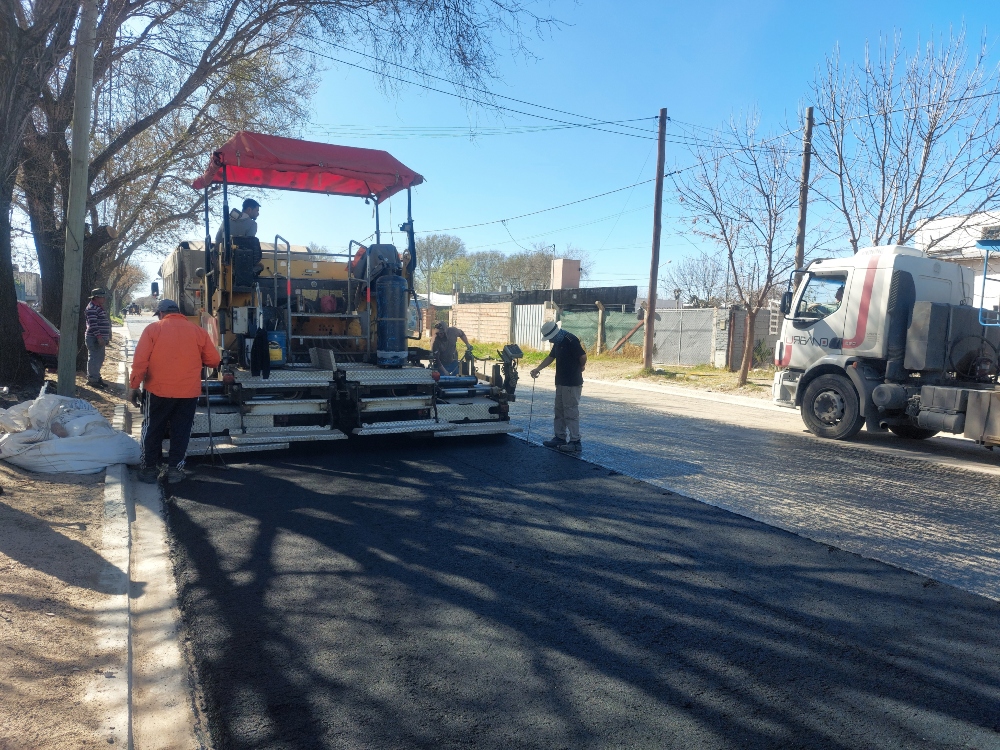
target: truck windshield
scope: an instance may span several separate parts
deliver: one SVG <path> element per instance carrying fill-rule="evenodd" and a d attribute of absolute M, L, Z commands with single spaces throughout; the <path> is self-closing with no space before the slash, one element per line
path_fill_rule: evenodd
<path fill-rule="evenodd" d="M 837 275 L 811 276 L 805 288 L 800 296 L 798 305 L 795 312 L 795 317 L 799 319 L 820 319 L 828 316 L 837 310 L 841 306 L 847 279 L 846 273 Z"/>

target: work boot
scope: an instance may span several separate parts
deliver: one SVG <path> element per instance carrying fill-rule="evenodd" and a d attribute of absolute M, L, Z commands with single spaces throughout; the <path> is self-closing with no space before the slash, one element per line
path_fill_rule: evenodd
<path fill-rule="evenodd" d="M 157 482 L 160 470 L 158 466 L 153 466 L 149 467 L 141 467 L 138 473 L 138 478 L 141 483 L 154 484 Z"/>
<path fill-rule="evenodd" d="M 165 482 L 169 484 L 175 484 L 183 481 L 186 477 L 186 473 L 182 468 L 175 466 L 167 467 L 164 477 L 165 477 Z"/>
<path fill-rule="evenodd" d="M 559 437 L 554 437 L 548 440 L 542 442 L 543 446 L 551 448 L 559 448 L 564 445 L 568 442 L 564 439 Z"/>
<path fill-rule="evenodd" d="M 557 447 L 561 452 L 572 453 L 580 453 L 582 450 L 582 445 L 580 440 L 567 442 Z"/>

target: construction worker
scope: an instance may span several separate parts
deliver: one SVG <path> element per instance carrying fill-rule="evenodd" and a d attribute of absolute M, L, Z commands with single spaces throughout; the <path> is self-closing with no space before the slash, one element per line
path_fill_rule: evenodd
<path fill-rule="evenodd" d="M 260 211 L 260 205 L 257 201 L 248 198 L 243 201 L 242 212 L 234 209 L 230 212 L 230 237 L 255 237 L 257 233 L 257 225 L 256 221 Z M 218 230 L 215 239 L 216 244 L 224 241 L 224 223 Z"/>
<path fill-rule="evenodd" d="M 105 360 L 106 347 L 110 342 L 112 333 L 110 320 L 106 308 L 106 290 L 102 288 L 94 288 L 91 293 L 88 304 L 85 309 L 85 342 L 88 353 L 87 368 L 87 385 L 104 388 L 105 384 L 101 376 L 101 370 Z"/>
<path fill-rule="evenodd" d="M 185 478 L 183 467 L 198 399 L 202 390 L 202 367 L 218 367 L 220 360 L 219 352 L 205 331 L 187 320 L 173 300 L 162 299 L 154 312 L 159 321 L 146 326 L 136 347 L 130 378 L 130 388 L 137 389 L 143 383 L 146 394 L 146 407 L 142 433 L 140 481 L 154 484 L 161 475 L 162 442 L 169 427 L 170 446 L 167 466 L 162 473 L 166 482 L 175 483 Z M 133 391 L 133 402 L 138 406 L 138 390 Z"/>
<path fill-rule="evenodd" d="M 460 365 L 457 350 L 457 343 L 460 338 L 470 352 L 472 346 L 465 334 L 460 328 L 448 326 L 443 322 L 439 322 L 435 324 L 435 332 L 432 350 L 437 362 L 437 370 L 444 375 L 458 375 L 460 371 Z"/>
<path fill-rule="evenodd" d="M 582 394 L 583 374 L 587 360 L 587 355 L 578 337 L 551 321 L 543 324 L 541 330 L 543 340 L 552 342 L 552 348 L 549 355 L 534 369 L 530 371 L 532 378 L 537 378 L 541 370 L 549 366 L 552 362 L 556 362 L 554 417 L 554 438 L 542 442 L 545 446 L 569 453 L 579 453 L 582 449 L 579 422 L 579 406 Z"/>

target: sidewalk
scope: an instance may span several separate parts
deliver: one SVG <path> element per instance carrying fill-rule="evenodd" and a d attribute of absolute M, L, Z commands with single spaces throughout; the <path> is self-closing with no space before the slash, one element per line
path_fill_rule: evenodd
<path fill-rule="evenodd" d="M 43 748 L 55 750 L 95 746 L 182 749 L 205 747 L 179 635 L 180 621 L 159 486 L 139 484 L 123 464 L 111 465 L 103 475 L 33 474 L 0 462 L 0 689 L 0 748 Z M 100 400 L 100 408 L 119 430 L 130 431 L 132 415 L 113 386 L 106 391 L 83 390 L 82 396 Z M 109 356 L 104 379 L 114 382 L 109 370 L 118 370 L 118 386 L 124 391 L 125 361 Z M 114 328 L 124 351 L 130 353 L 128 328 Z"/>

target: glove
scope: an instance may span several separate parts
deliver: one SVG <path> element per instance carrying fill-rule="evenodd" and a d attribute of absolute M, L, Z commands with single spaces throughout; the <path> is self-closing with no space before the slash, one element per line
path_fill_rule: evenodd
<path fill-rule="evenodd" d="M 137 408 L 141 408 L 141 393 L 139 389 L 136 389 L 132 391 L 130 400 L 133 406 Z"/>

